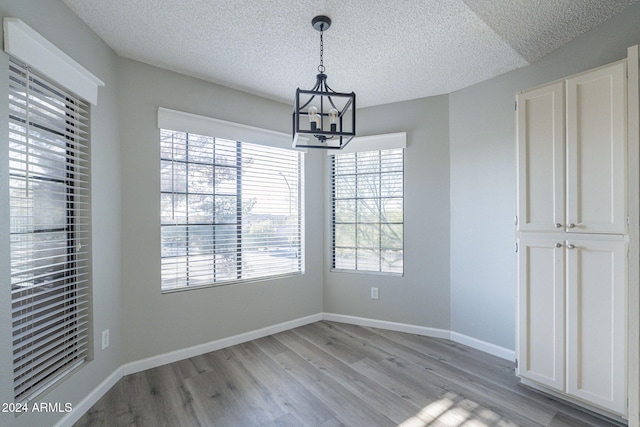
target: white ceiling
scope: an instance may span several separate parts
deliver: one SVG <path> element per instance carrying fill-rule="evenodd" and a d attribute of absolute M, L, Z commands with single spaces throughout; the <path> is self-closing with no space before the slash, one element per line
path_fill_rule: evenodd
<path fill-rule="evenodd" d="M 67 5 L 121 56 L 129 58 L 290 104 L 297 88 L 312 89 L 319 64 L 319 33 L 310 25 L 313 16 L 325 14 L 333 20 L 332 26 L 324 35 L 324 63 L 329 84 L 335 91 L 356 92 L 359 107 L 383 104 L 451 92 L 534 62 L 582 33 L 603 22 L 639 0 L 312 0 L 63 0 Z"/>

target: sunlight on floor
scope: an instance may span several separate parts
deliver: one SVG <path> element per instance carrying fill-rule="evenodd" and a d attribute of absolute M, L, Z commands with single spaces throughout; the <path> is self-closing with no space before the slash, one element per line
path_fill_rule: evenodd
<path fill-rule="evenodd" d="M 503 419 L 500 415 L 471 401 L 453 393 L 447 393 L 444 397 L 426 406 L 412 417 L 397 426 L 400 427 L 425 427 L 429 426 L 438 427 L 456 427 L 515 426 L 516 424 Z"/>

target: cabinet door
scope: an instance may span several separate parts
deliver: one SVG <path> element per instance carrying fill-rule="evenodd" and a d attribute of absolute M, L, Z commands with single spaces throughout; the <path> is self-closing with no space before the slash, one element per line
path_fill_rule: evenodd
<path fill-rule="evenodd" d="M 564 275 L 565 251 L 563 241 L 522 237 L 519 242 L 518 255 L 518 273 L 519 277 L 518 294 L 518 368 L 520 376 L 534 381 L 560 391 L 564 391 L 564 363 L 565 323 L 564 300 L 565 302 Z"/>
<path fill-rule="evenodd" d="M 565 181 L 565 135 L 564 82 L 558 82 L 520 93 L 517 97 L 517 140 L 518 214 L 518 231 L 553 231 L 565 226 L 565 203 L 564 199 Z"/>
<path fill-rule="evenodd" d="M 623 415 L 626 407 L 626 294 L 627 272 L 627 244 L 623 242 L 571 240 L 567 245 L 567 331 L 568 335 L 567 348 L 567 392 L 581 399 Z"/>
<path fill-rule="evenodd" d="M 567 80 L 567 222 L 569 232 L 590 233 L 626 233 L 626 202 L 626 60 L 585 73 Z"/>

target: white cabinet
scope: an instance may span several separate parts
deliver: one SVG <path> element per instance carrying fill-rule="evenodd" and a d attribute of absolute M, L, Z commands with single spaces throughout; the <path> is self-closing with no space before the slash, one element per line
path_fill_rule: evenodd
<path fill-rule="evenodd" d="M 626 148 L 626 61 L 622 61 L 577 76 L 517 94 L 518 140 L 518 200 L 517 211 L 519 231 L 623 234 L 627 231 Z"/>
<path fill-rule="evenodd" d="M 626 60 L 517 94 L 517 179 L 518 297 L 518 374 L 531 383 L 565 397 L 589 404 L 619 415 L 625 415 L 627 408 L 627 301 L 628 279 L 627 108 Z"/>
<path fill-rule="evenodd" d="M 626 299 L 627 277 L 627 242 L 617 241 L 575 239 L 567 233 L 563 240 L 525 235 L 519 239 L 518 275 L 519 281 L 518 371 L 520 376 L 557 391 L 619 414 L 624 414 L 626 406 Z"/>
<path fill-rule="evenodd" d="M 567 79 L 567 220 L 569 231 L 584 233 L 597 233 L 622 234 L 626 232 L 627 201 L 626 170 L 627 142 L 626 125 L 627 120 L 626 83 L 626 60 L 602 68 Z"/>
<path fill-rule="evenodd" d="M 572 240 L 567 244 L 567 311 L 566 315 L 567 327 L 567 392 L 571 395 L 624 415 L 626 405 L 626 300 L 627 278 L 627 244 L 623 242 Z"/>
<path fill-rule="evenodd" d="M 517 98 L 518 184 L 518 201 L 517 210 L 519 231 L 536 231 L 541 232 L 558 230 L 565 227 L 565 135 L 564 82 L 562 81 L 518 94 Z"/>
<path fill-rule="evenodd" d="M 564 242 L 554 239 L 530 238 L 524 237 L 519 240 L 518 259 L 518 284 L 519 304 L 518 308 L 519 318 L 518 368 L 520 376 L 534 381 L 559 391 L 565 391 L 565 252 Z"/>

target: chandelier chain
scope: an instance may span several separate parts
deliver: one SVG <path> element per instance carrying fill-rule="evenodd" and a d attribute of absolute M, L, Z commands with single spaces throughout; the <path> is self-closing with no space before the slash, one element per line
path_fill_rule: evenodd
<path fill-rule="evenodd" d="M 325 69 L 324 65 L 323 64 L 323 30 L 321 30 L 320 33 L 320 65 L 318 66 L 318 70 L 320 73 L 324 73 Z"/>

